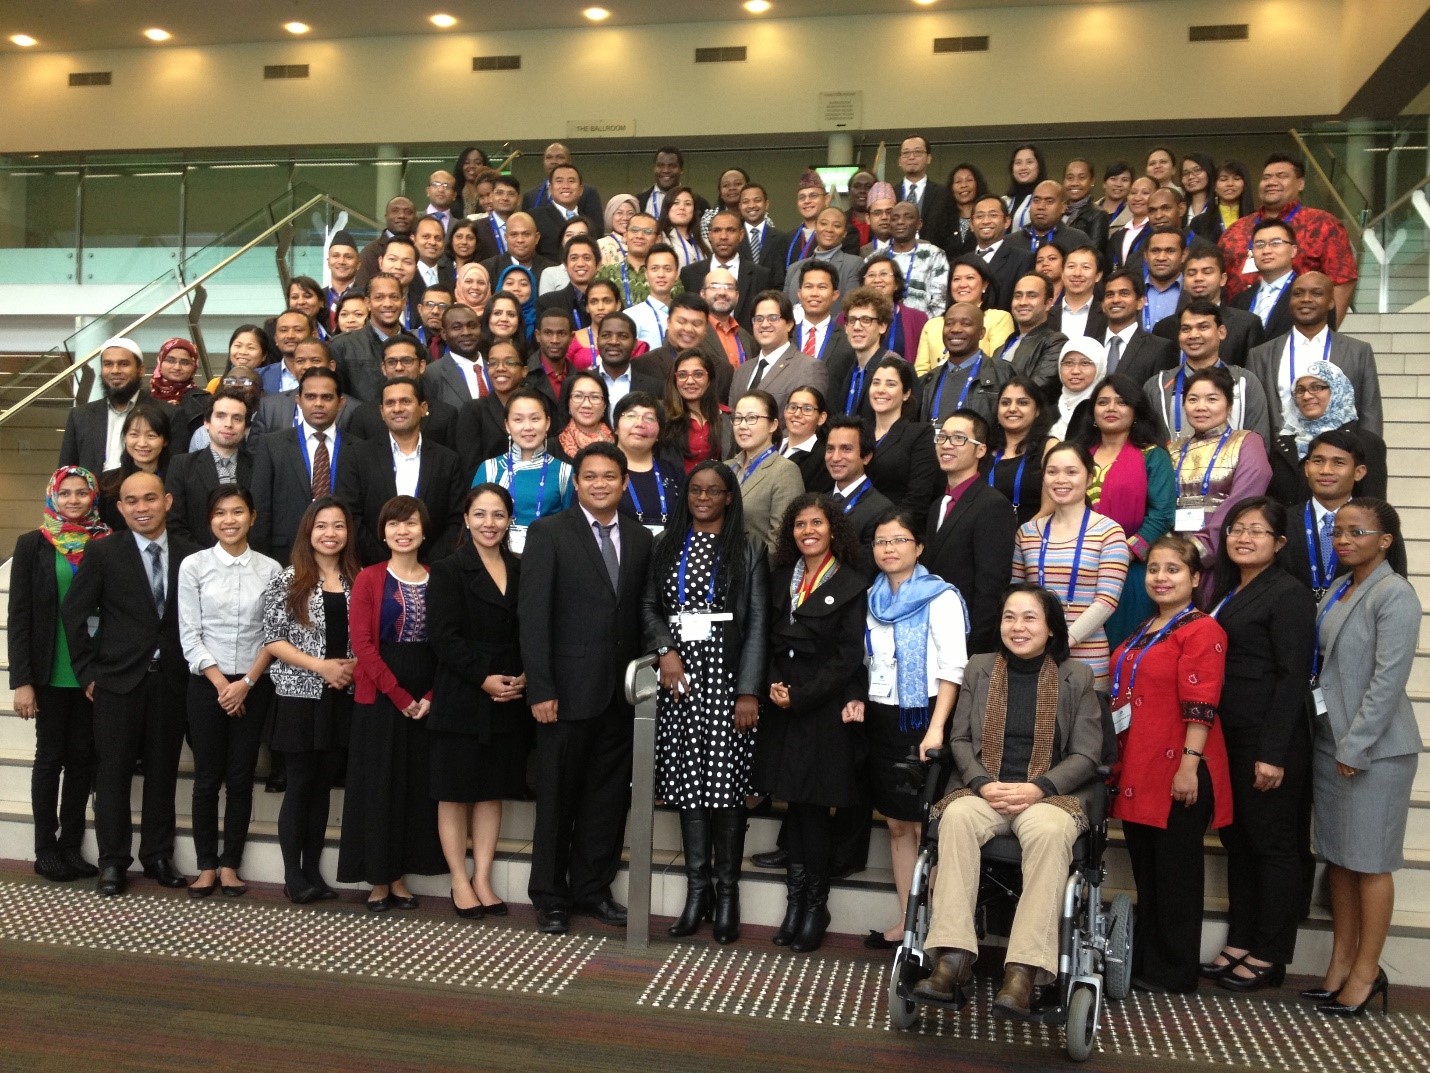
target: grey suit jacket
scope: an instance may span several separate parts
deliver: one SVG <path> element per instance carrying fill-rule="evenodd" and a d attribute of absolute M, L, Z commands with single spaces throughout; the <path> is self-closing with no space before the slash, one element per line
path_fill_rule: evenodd
<path fill-rule="evenodd" d="M 454 361 L 445 355 L 428 365 L 423 375 L 423 381 L 429 400 L 439 399 L 458 409 L 475 397 L 471 394 L 465 377 Z"/>
<path fill-rule="evenodd" d="M 1415 653 L 1422 610 L 1414 588 L 1384 561 L 1356 591 L 1343 599 L 1344 613 L 1327 617 L 1322 624 L 1322 665 L 1319 681 L 1326 700 L 1327 715 L 1335 740 L 1336 760 L 1363 771 L 1376 759 L 1420 753 L 1421 742 L 1415 715 L 1406 691 Z M 1321 600 L 1322 610 L 1340 586 L 1338 582 Z"/>
<path fill-rule="evenodd" d="M 828 255 L 807 258 L 799 260 L 790 265 L 785 277 L 784 290 L 793 303 L 798 301 L 797 294 L 803 266 L 810 261 L 821 260 L 830 264 L 838 273 L 840 295 L 846 295 L 858 286 L 859 275 L 864 261 L 857 255 L 840 250 Z"/>
<path fill-rule="evenodd" d="M 798 465 L 776 452 L 768 457 L 741 485 L 745 527 L 748 536 L 760 542 L 767 552 L 773 551 L 784 513 L 791 502 L 804 492 L 804 482 Z M 738 477 L 743 476 L 744 468 L 737 456 L 724 461 Z"/>
<path fill-rule="evenodd" d="M 249 442 L 253 442 L 259 436 L 293 427 L 296 413 L 296 388 L 283 393 L 266 395 L 261 398 L 250 429 Z M 335 424 L 339 431 L 348 432 L 357 405 L 349 395 L 341 399 L 340 408 Z"/>
<path fill-rule="evenodd" d="M 812 386 L 827 394 L 829 370 L 827 364 L 802 353 L 791 342 L 775 363 L 763 376 L 759 388 L 768 392 L 777 399 L 781 412 L 793 391 L 804 386 Z M 730 385 L 729 402 L 732 407 L 748 392 L 759 360 L 759 354 L 751 354 L 745 364 L 735 371 Z"/>
<path fill-rule="evenodd" d="M 1332 331 L 1330 341 L 1329 362 L 1345 373 L 1354 388 L 1357 414 L 1360 425 L 1378 436 L 1383 436 L 1383 411 L 1374 351 L 1366 342 Z M 1275 434 L 1281 431 L 1283 419 L 1282 401 L 1279 392 L 1278 377 L 1289 334 L 1287 333 L 1265 342 L 1251 351 L 1247 361 L 1247 371 L 1261 383 L 1266 398 L 1271 428 Z M 1304 357 L 1310 351 L 1304 346 L 1298 346 L 1297 357 Z M 1310 356 L 1319 359 L 1320 354 Z"/>

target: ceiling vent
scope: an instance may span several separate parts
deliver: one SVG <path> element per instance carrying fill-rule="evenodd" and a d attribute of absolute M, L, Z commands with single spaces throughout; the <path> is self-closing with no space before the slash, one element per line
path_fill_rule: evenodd
<path fill-rule="evenodd" d="M 1249 40 L 1249 24 L 1212 24 L 1212 25 L 1189 26 L 1189 41 L 1193 43 L 1206 42 L 1239 41 Z"/>
<path fill-rule="evenodd" d="M 104 71 L 97 72 L 80 72 L 70 73 L 68 77 L 69 87 L 108 86 L 112 84 L 112 72 Z"/>
<path fill-rule="evenodd" d="M 521 69 L 521 55 L 501 55 L 499 56 L 485 56 L 473 57 L 472 64 L 472 71 L 505 71 Z"/>
<path fill-rule="evenodd" d="M 954 53 L 988 52 L 990 48 L 990 37 L 986 35 L 980 36 L 948 37 L 934 38 L 933 43 L 933 50 L 935 54 Z"/>
<path fill-rule="evenodd" d="M 292 79 L 307 79 L 309 75 L 309 64 L 291 64 L 289 65 L 265 65 L 263 76 L 265 80 Z"/>
<path fill-rule="evenodd" d="M 747 46 L 732 46 L 730 47 L 712 47 L 695 49 L 695 63 L 745 62 L 747 58 Z"/>

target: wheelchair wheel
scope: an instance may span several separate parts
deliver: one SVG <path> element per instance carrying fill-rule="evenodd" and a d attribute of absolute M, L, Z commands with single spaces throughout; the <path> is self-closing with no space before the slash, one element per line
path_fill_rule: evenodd
<path fill-rule="evenodd" d="M 1095 1040 L 1096 992 L 1091 986 L 1078 986 L 1073 991 L 1069 1001 L 1065 1027 L 1067 1055 L 1075 1061 L 1085 1061 L 1091 1054 Z"/>
<path fill-rule="evenodd" d="M 1110 923 L 1107 945 L 1107 957 L 1103 966 L 1104 990 L 1110 1000 L 1119 1001 L 1127 997 L 1131 990 L 1133 941 L 1133 908 L 1130 896 L 1124 893 L 1113 897 L 1108 915 Z"/>
<path fill-rule="evenodd" d="M 893 1028 L 900 1030 L 906 1030 L 914 1024 L 918 1016 L 916 1003 L 904 993 L 911 989 L 913 981 L 908 979 L 909 951 L 902 947 L 896 953 L 889 979 L 888 990 L 888 1006 L 890 1022 Z"/>

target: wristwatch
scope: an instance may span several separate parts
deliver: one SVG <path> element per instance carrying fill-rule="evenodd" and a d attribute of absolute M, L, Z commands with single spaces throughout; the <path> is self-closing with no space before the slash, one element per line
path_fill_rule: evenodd
<path fill-rule="evenodd" d="M 250 689 L 255 687 L 256 683 L 252 680 L 246 675 L 242 677 L 242 682 Z"/>
<path fill-rule="evenodd" d="M 672 647 L 668 645 L 662 645 L 655 650 L 656 657 L 662 657 L 672 651 Z"/>

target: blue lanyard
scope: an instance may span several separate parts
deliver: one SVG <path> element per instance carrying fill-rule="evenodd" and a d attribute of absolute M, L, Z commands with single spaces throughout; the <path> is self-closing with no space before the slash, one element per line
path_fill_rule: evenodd
<path fill-rule="evenodd" d="M 1239 590 L 1239 586 L 1235 586 L 1228 592 L 1210 613 L 1213 618 L 1219 618 L 1220 613 L 1227 604 L 1236 594 Z"/>
<path fill-rule="evenodd" d="M 686 580 L 687 572 L 687 562 L 694 531 L 692 526 L 687 532 L 681 555 L 678 564 L 677 590 L 680 607 L 684 607 L 688 601 Z M 716 580 L 718 572 L 718 561 L 712 564 L 710 577 L 707 590 L 707 604 L 712 608 L 716 605 Z"/>
<path fill-rule="evenodd" d="M 1172 401 L 1175 432 L 1180 435 L 1182 426 L 1183 400 L 1187 366 L 1184 355 L 1179 366 L 1175 384 L 1175 389 Z M 1218 358 L 1215 367 L 1224 367 L 1224 363 Z"/>
<path fill-rule="evenodd" d="M 890 327 L 884 336 L 884 344 L 885 348 L 903 355 L 901 327 L 901 303 L 895 303 L 893 311 L 893 316 Z"/>
<path fill-rule="evenodd" d="M 909 258 L 908 267 L 904 272 L 904 276 L 906 284 L 911 280 L 915 266 L 918 249 L 917 240 L 916 238 L 914 249 L 909 252 L 908 257 Z M 896 256 L 891 241 L 889 252 L 891 259 Z"/>
<path fill-rule="evenodd" d="M 1051 244 L 1057 228 L 1050 228 L 1045 236 L 1038 236 L 1036 228 L 1030 224 L 1026 227 L 1026 232 L 1029 236 L 1032 251 L 1036 252 L 1044 241 Z"/>
<path fill-rule="evenodd" d="M 1206 470 L 1202 479 L 1200 495 L 1204 498 L 1208 494 L 1216 461 L 1231 433 L 1232 429 L 1228 426 L 1221 436 L 1209 462 Z M 1182 468 L 1192 442 L 1189 438 L 1183 445 L 1179 458 L 1176 474 L 1179 495 L 1180 493 Z"/>
<path fill-rule="evenodd" d="M 968 372 L 968 377 L 961 390 L 957 404 L 956 409 L 963 408 L 972 385 L 976 382 L 981 370 L 983 356 L 980 351 L 977 359 Z M 932 419 L 937 421 L 940 414 L 941 400 L 949 367 L 954 364 L 950 361 L 946 349 L 944 367 L 939 379 L 933 402 L 933 410 Z"/>
<path fill-rule="evenodd" d="M 541 206 L 545 201 L 549 200 L 549 180 L 543 182 L 537 191 L 533 201 L 533 208 Z"/>
<path fill-rule="evenodd" d="M 497 221 L 496 216 L 490 216 L 489 222 L 499 254 L 500 255 L 505 255 L 507 251 L 507 245 L 504 236 L 504 229 Z"/>
<path fill-rule="evenodd" d="M 824 339 L 815 356 L 818 361 L 823 361 L 825 352 L 829 345 L 832 332 L 833 324 L 829 324 L 826 328 Z M 816 329 L 806 323 L 798 326 L 796 336 L 800 344 L 800 349 L 803 353 L 803 342 L 805 330 L 815 331 Z"/>
<path fill-rule="evenodd" d="M 1092 511 L 1085 507 L 1080 526 L 1070 570 L 1070 576 L 1066 592 L 1067 600 L 1070 604 L 1075 597 L 1077 576 L 1086 533 Z M 1053 518 L 1049 516 L 1042 533 L 1038 564 L 1038 584 L 1045 588 L 1045 562 L 1050 542 Z"/>
<path fill-rule="evenodd" d="M 620 268 L 624 293 L 627 307 L 634 304 L 629 278 L 628 266 L 628 262 L 623 258 L 620 263 Z"/>
<path fill-rule="evenodd" d="M 574 327 L 579 330 L 586 326 L 583 324 L 580 311 L 580 307 L 584 297 L 577 290 L 572 305 L 572 315 L 574 322 Z"/>
<path fill-rule="evenodd" d="M 1142 325 L 1144 330 L 1151 333 L 1154 326 L 1152 315 L 1150 296 L 1150 269 L 1144 258 L 1142 267 L 1143 283 L 1143 290 L 1146 297 L 1142 311 Z"/>
<path fill-rule="evenodd" d="M 747 362 L 747 355 L 740 338 L 738 325 L 735 334 L 735 339 L 740 366 Z"/>
<path fill-rule="evenodd" d="M 337 466 L 341 440 L 341 433 L 334 425 L 324 432 L 331 437 L 332 447 L 330 454 L 329 479 L 330 492 L 334 486 L 337 472 Z M 301 419 L 295 419 L 297 436 L 305 467 L 309 474 L 311 481 L 312 467 L 306 435 L 301 423 Z"/>
<path fill-rule="evenodd" d="M 846 416 L 853 413 L 862 395 L 865 376 L 865 369 L 859 365 L 856 360 L 856 364 L 853 369 L 851 375 L 850 387 L 847 393 L 843 412 Z"/>
<path fill-rule="evenodd" d="M 1320 637 L 1323 621 L 1332 608 L 1347 592 L 1353 581 L 1354 577 L 1348 577 L 1336 590 L 1316 618 L 1315 627 L 1315 645 L 1313 653 L 1311 680 L 1313 684 L 1318 681 L 1322 658 Z"/>
<path fill-rule="evenodd" d="M 1294 329 L 1290 334 L 1290 340 L 1288 345 L 1289 363 L 1289 387 L 1294 391 L 1295 383 L 1297 378 L 1295 353 L 1296 339 L 1299 332 Z M 1329 354 L 1332 333 L 1328 326 L 1326 330 L 1326 339 L 1323 352 L 1322 361 L 1329 363 Z"/>
<path fill-rule="evenodd" d="M 1129 699 L 1135 691 L 1135 684 L 1141 661 L 1150 650 L 1163 640 L 1168 633 L 1184 618 L 1195 611 L 1195 607 L 1190 604 L 1161 629 L 1141 651 L 1133 662 L 1128 687 L 1127 695 Z M 1122 698 L 1121 685 L 1123 666 L 1137 644 L 1145 635 L 1153 620 L 1149 619 L 1140 629 L 1136 636 L 1126 646 L 1117 662 L 1112 681 L 1112 690 L 1110 695 L 1114 704 Z"/>
<path fill-rule="evenodd" d="M 667 500 L 664 483 L 658 462 L 653 461 L 652 468 L 658 495 L 660 511 L 660 519 L 663 524 L 667 517 Z M 628 481 L 627 490 L 638 519 L 644 524 L 644 512 L 639 500 L 634 481 Z"/>
<path fill-rule="evenodd" d="M 1247 246 L 1247 253 L 1253 253 L 1253 237 L 1257 226 L 1263 221 L 1264 217 L 1262 213 L 1258 211 L 1253 219 L 1252 225 L 1248 233 Z M 1280 219 L 1282 223 L 1289 224 L 1294 217 L 1299 214 L 1303 206 L 1299 202 L 1292 211 Z"/>
<path fill-rule="evenodd" d="M 1013 489 L 1012 505 L 1015 515 L 1019 509 L 1021 498 L 1021 487 L 1029 453 L 1025 449 L 1022 454 L 1015 475 Z M 988 484 L 991 489 L 994 485 L 997 466 L 1003 458 L 1004 453 L 1001 449 L 994 454 L 988 477 Z"/>
<path fill-rule="evenodd" d="M 845 515 L 850 514 L 856 507 L 861 500 L 868 494 L 873 485 L 868 481 L 866 476 L 864 485 L 857 494 L 847 499 L 842 512 Z"/>
<path fill-rule="evenodd" d="M 1016 332 L 1008 338 L 998 356 L 1004 360 L 1011 361 L 1010 352 L 1015 349 L 1021 337 L 1021 332 Z"/>
<path fill-rule="evenodd" d="M 775 453 L 775 448 L 772 446 L 768 448 L 742 471 L 738 482 L 743 485 L 760 465 L 770 456 Z"/>
<path fill-rule="evenodd" d="M 672 230 L 671 234 L 673 234 L 680 245 L 682 256 L 681 260 L 683 265 L 689 265 L 698 259 L 695 255 L 697 248 L 693 243 L 687 243 L 685 239 L 676 231 Z"/>
<path fill-rule="evenodd" d="M 663 345 L 665 336 L 665 328 L 660 319 L 660 314 L 650 297 L 645 300 L 645 305 L 649 307 L 654 317 L 661 344 Z"/>
<path fill-rule="evenodd" d="M 800 237 L 803 232 L 802 226 L 794 235 L 787 251 L 786 264 L 787 269 L 797 260 L 805 259 L 809 257 L 815 242 L 816 235 L 811 233 L 810 238 L 803 244 L 797 257 L 795 255 L 795 250 L 800 241 Z"/>
<path fill-rule="evenodd" d="M 544 490 L 550 466 L 553 460 L 548 454 L 542 463 L 541 472 L 537 493 L 534 519 L 539 520 L 542 516 L 544 508 Z M 514 452 L 510 452 L 507 457 L 508 463 L 506 487 L 510 491 L 514 488 L 517 460 Z"/>
<path fill-rule="evenodd" d="M 1322 576 L 1322 550 L 1319 544 L 1319 534 L 1314 524 L 1314 516 L 1312 504 L 1308 499 L 1304 512 L 1305 535 L 1310 566 L 1312 588 L 1319 596 L 1328 587 L 1338 568 L 1338 556 L 1332 547 L 1329 569 L 1326 574 Z"/>

